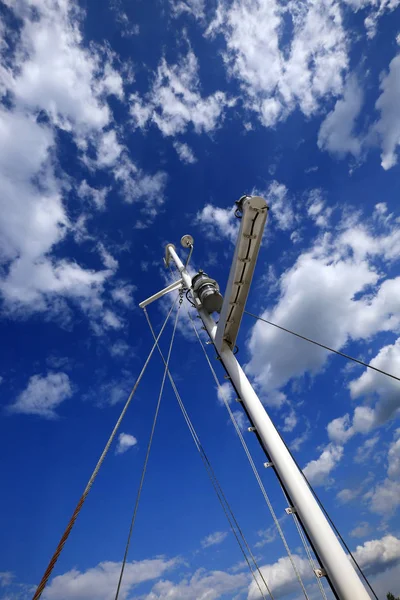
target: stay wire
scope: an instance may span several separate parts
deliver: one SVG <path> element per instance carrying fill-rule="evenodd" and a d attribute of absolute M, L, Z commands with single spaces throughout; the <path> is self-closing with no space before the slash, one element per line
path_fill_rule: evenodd
<path fill-rule="evenodd" d="M 249 315 L 256 319 L 264 322 L 281 330 L 291 334 L 299 338 L 309 342 L 322 348 L 345 358 L 377 372 L 393 379 L 400 382 L 400 378 L 392 374 L 371 365 L 344 353 L 323 344 L 284 327 L 276 324 L 268 320 L 246 310 L 244 310 L 244 313 Z"/>
<path fill-rule="evenodd" d="M 296 465 L 314 496 L 318 504 L 346 550 L 368 587 L 375 599 L 379 600 L 377 595 L 371 585 L 367 577 L 356 559 L 353 554 L 351 550 L 330 516 L 321 500 L 316 492 L 310 483 L 303 471 L 300 467 L 296 459 L 287 445 L 280 434 L 281 440 L 282 440 Z"/>
<path fill-rule="evenodd" d="M 168 313 L 157 338 L 156 338 L 152 348 L 124 406 L 99 459 L 89 480 L 79 500 L 64 532 L 61 538 L 42 578 L 33 596 L 32 600 L 39 600 L 50 577 L 57 561 L 62 551 L 74 525 L 102 465 L 112 443 L 134 395 L 139 384 L 144 374 L 155 349 L 168 321 L 176 302 L 175 299 Z"/>
<path fill-rule="evenodd" d="M 246 548 L 257 571 L 261 578 L 264 582 L 270 598 L 275 600 L 262 574 L 249 545 L 224 493 L 216 475 L 194 427 L 187 412 L 170 371 L 168 370 L 168 376 L 180 408 L 198 451 L 225 515 L 227 520 L 251 573 L 263 599 L 266 600 L 265 595 L 261 588 L 260 584 L 255 572 L 252 567 L 244 547 Z M 144 307 L 144 310 L 149 327 L 154 339 L 156 339 L 155 334 L 145 307 Z M 158 344 L 159 353 L 165 365 L 166 361 Z"/>
<path fill-rule="evenodd" d="M 320 577 L 317 576 L 316 569 L 317 567 L 314 559 L 312 555 L 310 547 L 308 543 L 304 532 L 299 519 L 295 511 L 292 514 L 293 520 L 306 553 L 313 574 L 317 577 L 317 581 L 322 597 L 327 600 L 327 597 Z M 289 506 L 291 503 L 284 488 L 282 484 L 281 485 L 282 492 Z"/>
<path fill-rule="evenodd" d="M 226 399 L 222 395 L 223 401 L 240 440 L 254 474 L 264 498 L 269 509 L 275 525 L 278 531 L 296 576 L 306 599 L 308 600 L 308 595 L 296 565 L 284 534 L 271 502 L 262 481 L 237 421 Z M 202 349 L 214 379 L 217 385 L 218 389 L 221 389 L 221 385 L 209 357 L 205 347 L 201 339 L 195 324 L 189 311 L 187 311 L 197 338 Z"/>
<path fill-rule="evenodd" d="M 140 482 L 137 494 L 131 521 L 127 540 L 117 588 L 115 598 L 115 600 L 118 600 L 124 572 L 128 555 L 132 534 L 135 523 L 145 477 L 153 440 L 162 398 L 169 364 L 176 331 L 181 304 L 179 304 L 176 314 L 174 325 L 163 375 L 160 390 L 153 421 L 151 432 L 149 438 L 146 455 L 144 460 Z"/>
<path fill-rule="evenodd" d="M 323 512 L 345 548 L 346 549 L 368 587 L 376 600 L 379 600 L 367 577 L 359 564 L 355 558 L 352 552 L 325 508 L 322 502 L 308 480 L 283 438 L 280 436 L 296 465 L 309 487 Z M 341 356 L 345 358 L 389 377 L 400 382 L 400 378 L 396 376 L 346 354 L 331 348 L 314 340 L 283 327 L 250 312 L 245 310 L 244 312 L 256 319 L 264 322 L 293 335 Z"/>

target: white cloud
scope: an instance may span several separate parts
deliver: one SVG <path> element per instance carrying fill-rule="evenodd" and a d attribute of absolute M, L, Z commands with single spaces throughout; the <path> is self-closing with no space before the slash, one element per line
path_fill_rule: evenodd
<path fill-rule="evenodd" d="M 110 167 L 114 166 L 120 157 L 124 149 L 124 147 L 119 143 L 116 132 L 115 130 L 111 129 L 101 135 L 96 149 L 97 151 L 97 166 L 102 167 Z"/>
<path fill-rule="evenodd" d="M 397 429 L 394 435 L 394 439 L 389 448 L 387 459 L 387 477 L 381 481 L 372 489 L 366 494 L 365 498 L 369 503 L 370 511 L 383 515 L 386 520 L 391 517 L 400 504 L 400 429 Z"/>
<path fill-rule="evenodd" d="M 400 92 L 400 55 L 397 55 L 391 62 L 389 66 L 389 73 L 382 78 L 380 86 L 382 93 L 376 103 L 376 108 L 380 111 L 381 115 L 376 125 L 376 129 L 381 139 L 382 152 L 381 157 L 381 165 L 387 171 L 397 163 L 397 147 L 400 143 L 400 112 L 398 100 Z"/>
<path fill-rule="evenodd" d="M 362 107 L 363 97 L 362 91 L 355 77 L 354 75 L 348 78 L 344 91 L 343 98 L 338 100 L 335 105 L 333 111 L 329 113 L 321 125 L 318 137 L 318 145 L 320 149 L 326 150 L 341 157 L 348 153 L 352 154 L 356 158 L 360 155 L 361 147 L 361 140 L 354 133 L 355 122 L 360 113 Z"/>
<path fill-rule="evenodd" d="M 155 82 L 147 98 L 143 101 L 136 95 L 132 95 L 130 111 L 136 126 L 144 127 L 150 119 L 166 137 L 185 132 L 191 124 L 196 133 L 209 132 L 215 129 L 222 120 L 225 107 L 233 102 L 228 100 L 223 92 L 218 91 L 203 99 L 201 94 L 198 73 L 198 61 L 190 47 L 187 55 L 181 58 L 180 62 L 171 66 L 163 58 L 158 68 Z"/>
<path fill-rule="evenodd" d="M 193 164 L 197 162 L 197 158 L 195 156 L 192 150 L 186 143 L 182 143 L 177 141 L 175 141 L 173 145 L 181 161 L 187 164 Z"/>
<path fill-rule="evenodd" d="M 125 433 L 120 433 L 118 437 L 117 447 L 116 448 L 115 453 L 118 454 L 122 454 L 137 444 L 137 440 L 133 435 Z"/>
<path fill-rule="evenodd" d="M 203 19 L 205 15 L 205 0 L 170 0 L 170 2 L 173 14 L 176 17 L 180 16 L 182 13 L 187 14 L 191 14 L 197 19 Z"/>
<path fill-rule="evenodd" d="M 224 405 L 226 401 L 229 405 L 233 400 L 235 395 L 232 385 L 228 382 L 226 382 L 222 384 L 217 388 L 217 392 L 218 400 L 221 406 L 225 406 Z"/>
<path fill-rule="evenodd" d="M 107 329 L 120 329 L 123 327 L 123 323 L 121 320 L 113 311 L 109 310 L 105 310 L 102 316 L 102 320 L 104 325 Z"/>
<path fill-rule="evenodd" d="M 99 210 L 105 209 L 106 199 L 107 195 L 110 189 L 105 187 L 100 189 L 94 188 L 89 185 L 85 179 L 80 184 L 77 190 L 78 196 L 84 199 L 90 199 Z"/>
<path fill-rule="evenodd" d="M 357 448 L 356 457 L 355 455 L 354 461 L 359 464 L 370 460 L 371 455 L 373 452 L 379 440 L 379 435 L 374 436 L 368 439 L 362 444 Z"/>
<path fill-rule="evenodd" d="M 314 221 L 316 225 L 323 228 L 327 228 L 329 225 L 329 219 L 333 211 L 332 207 L 327 207 L 324 199 L 322 189 L 317 188 L 310 191 L 308 195 L 307 206 L 307 213 L 310 218 Z"/>
<path fill-rule="evenodd" d="M 231 208 L 225 209 L 214 206 L 211 204 L 206 204 L 201 211 L 197 213 L 195 220 L 195 224 L 200 225 L 202 229 L 208 238 L 215 240 L 226 238 L 233 243 L 236 242 L 239 226 L 239 222 L 234 215 L 234 209 Z"/>
<path fill-rule="evenodd" d="M 155 584 L 149 594 L 145 596 L 143 600 L 169 600 L 173 598 L 175 600 L 189 600 L 198 599 L 217 600 L 224 597 L 234 597 L 233 594 L 242 590 L 248 584 L 248 576 L 242 573 L 234 575 L 221 571 L 207 571 L 203 569 L 199 569 L 190 577 L 185 578 L 178 583 L 166 580 L 163 580 Z"/>
<path fill-rule="evenodd" d="M 282 428 L 282 431 L 287 432 L 291 432 L 296 427 L 298 420 L 295 412 L 292 408 L 290 412 L 284 419 L 284 424 Z"/>
<path fill-rule="evenodd" d="M 384 571 L 400 563 L 400 540 L 392 535 L 386 535 L 379 540 L 372 540 L 365 542 L 362 546 L 358 546 L 353 554 L 356 560 L 364 570 L 366 575 L 373 575 Z"/>
<path fill-rule="evenodd" d="M 128 284 L 124 285 L 119 285 L 114 288 L 111 293 L 113 300 L 120 303 L 128 308 L 132 306 L 134 302 L 133 298 L 133 294 L 136 290 L 136 286 Z"/>
<path fill-rule="evenodd" d="M 400 407 L 399 386 L 398 382 L 386 376 L 369 369 L 366 369 L 360 377 L 350 382 L 350 390 L 352 398 L 356 399 L 361 397 L 370 398 L 378 398 L 374 408 L 364 407 L 362 413 L 359 406 L 355 411 L 353 419 L 353 426 L 358 430 L 363 429 L 367 431 L 372 428 L 385 423 L 395 416 Z M 395 374 L 400 372 L 400 337 L 393 343 L 381 348 L 377 355 L 370 362 L 371 365 L 384 371 Z"/>
<path fill-rule="evenodd" d="M 21 0 L 17 3 L 7 0 L 6 4 L 24 21 L 16 59 L 19 68 L 14 77 L 8 79 L 12 82 L 11 89 L 19 105 L 33 110 L 44 109 L 57 126 L 80 135 L 91 129 L 99 130 L 109 123 L 111 116 L 105 96 L 112 94 L 122 97 L 122 79 L 112 67 L 108 59 L 104 60 L 99 51 L 85 49 L 82 44 L 82 36 L 79 29 L 79 11 L 74 2 L 63 1 L 55 3 L 50 0 L 44 0 L 38 3 L 34 0 Z M 28 9 L 33 7 L 36 9 L 36 19 Z"/>
<path fill-rule="evenodd" d="M 367 541 L 363 545 L 359 545 L 353 553 L 355 558 L 367 575 L 376 575 L 384 572 L 396 565 L 400 563 L 400 540 L 392 535 L 387 535 L 380 539 Z M 261 571 L 271 589 L 276 597 L 282 597 L 300 590 L 298 582 L 292 566 L 288 557 L 285 557 L 272 564 L 266 565 L 261 567 Z M 295 561 L 299 572 L 304 581 L 314 580 L 315 576 L 311 569 L 308 560 L 297 555 L 292 555 Z M 261 597 L 260 592 L 255 582 L 253 580 L 249 587 L 248 596 L 248 600 L 259 600 Z M 263 586 L 262 580 L 258 577 L 261 586 Z"/>
<path fill-rule="evenodd" d="M 270 127 L 286 117 L 297 107 L 307 116 L 317 112 L 321 99 L 342 93 L 343 77 L 348 65 L 346 37 L 339 4 L 332 0 L 310 0 L 306 2 L 292 1 L 284 4 L 273 0 L 235 0 L 231 3 L 220 0 L 215 18 L 208 29 L 208 34 L 222 33 L 226 44 L 225 61 L 229 74 L 239 79 L 246 107 L 256 111 L 265 126 Z M 288 42 L 282 33 L 285 19 L 291 19 L 293 23 L 293 33 Z"/>
<path fill-rule="evenodd" d="M 358 488 L 354 488 L 350 489 L 346 488 L 342 490 L 336 495 L 338 499 L 341 503 L 345 504 L 349 502 L 350 502 L 356 498 L 362 493 L 362 489 Z"/>
<path fill-rule="evenodd" d="M 129 345 L 123 340 L 119 340 L 117 341 L 111 345 L 109 349 L 112 356 L 117 357 L 125 356 L 129 351 L 130 349 Z"/>
<path fill-rule="evenodd" d="M 268 585 L 272 591 L 275 597 L 283 597 L 291 593 L 298 591 L 301 589 L 289 557 L 282 557 L 277 562 L 260 567 L 260 570 Z M 313 575 L 308 561 L 295 554 L 291 554 L 300 575 L 303 580 L 310 579 Z M 252 581 L 249 587 L 247 600 L 258 600 L 262 597 L 255 581 Z M 265 586 L 260 576 L 256 574 L 261 589 L 265 591 Z"/>
<path fill-rule="evenodd" d="M 225 532 L 217 531 L 211 534 L 210 534 L 204 538 L 201 542 L 201 546 L 204 548 L 208 548 L 208 547 L 221 544 L 224 541 L 228 534 L 228 532 Z"/>
<path fill-rule="evenodd" d="M 361 9 L 370 8 L 367 16 L 364 21 L 368 38 L 373 38 L 376 33 L 378 21 L 381 16 L 387 11 L 392 11 L 399 6 L 400 0 L 344 0 L 355 12 Z"/>
<path fill-rule="evenodd" d="M 107 600 L 115 594 L 121 567 L 121 563 L 107 561 L 100 564 L 83 572 L 73 569 L 62 575 L 54 577 L 43 593 L 43 600 Z M 138 584 L 156 579 L 177 566 L 180 561 L 176 558 L 168 560 L 161 557 L 160 558 L 129 562 L 126 564 L 121 589 L 121 597 L 125 599 Z"/>
<path fill-rule="evenodd" d="M 31 377 L 26 388 L 18 397 L 15 403 L 9 406 L 9 411 L 15 413 L 37 415 L 47 419 L 53 419 L 57 418 L 56 408 L 66 399 L 72 396 L 72 387 L 68 375 L 62 372 L 50 372 L 45 376 L 39 375 L 35 375 Z"/>
<path fill-rule="evenodd" d="M 356 215 L 342 217 L 342 226 L 338 230 L 320 235 L 309 249 L 303 251 L 292 266 L 283 273 L 279 282 L 280 295 L 276 304 L 261 312 L 262 317 L 339 350 L 351 339 L 360 340 L 369 338 L 379 331 L 398 331 L 400 324 L 400 317 L 397 309 L 400 290 L 400 278 L 384 279 L 375 264 L 376 258 L 388 263 L 400 257 L 400 232 L 394 220 L 390 219 L 382 234 L 368 221 L 362 224 Z M 259 321 L 253 326 L 248 343 L 250 359 L 246 367 L 264 401 L 275 406 L 285 401 L 285 397 L 280 390 L 291 378 L 302 376 L 305 372 L 318 373 L 332 354 Z M 367 414 L 359 412 L 357 416 L 360 428 L 367 432 Z M 352 392 L 353 397 L 362 383 L 353 385 Z M 394 364 L 386 364 L 387 370 L 399 368 Z M 370 381 L 371 374 L 365 374 L 362 381 Z M 275 352 L 268 351 L 272 346 Z"/>
<path fill-rule="evenodd" d="M 400 480 L 400 429 L 397 429 L 395 435 L 397 438 L 392 444 L 389 449 L 388 456 L 388 476 L 392 478 L 396 478 Z"/>
<path fill-rule="evenodd" d="M 112 271 L 116 271 L 118 268 L 119 264 L 117 260 L 111 255 L 102 242 L 100 242 L 96 245 L 104 265 L 106 268 Z"/>
<path fill-rule="evenodd" d="M 286 186 L 276 181 L 273 181 L 268 188 L 265 195 L 268 205 L 270 208 L 270 218 L 276 223 L 276 227 L 281 230 L 291 230 L 295 223 L 295 216 L 290 198 Z"/>
<path fill-rule="evenodd" d="M 304 474 L 312 485 L 321 485 L 331 482 L 328 478 L 331 472 L 338 464 L 343 456 L 343 447 L 338 445 L 329 444 L 324 449 L 318 459 L 310 461 L 303 469 Z"/>
<path fill-rule="evenodd" d="M 21 0 L 6 3 L 21 21 L 21 35 L 17 38 L 15 51 L 0 71 L 0 90 L 12 97 L 12 108 L 1 107 L 0 112 L 0 143 L 9 150 L 0 157 L 0 185 L 2 192 L 0 203 L 0 260 L 7 263 L 7 269 L 1 273 L 0 288 L 7 312 L 23 316 L 39 310 L 49 318 L 56 315 L 65 320 L 69 319 L 67 299 L 80 307 L 100 328 L 105 282 L 114 275 L 114 267 L 99 271 L 86 269 L 74 260 L 55 258 L 52 253 L 57 244 L 72 235 L 77 242 L 94 241 L 85 228 L 90 215 L 79 214 L 73 224 L 64 206 L 64 198 L 71 188 L 68 177 L 61 174 L 56 156 L 57 142 L 55 126 L 70 132 L 88 167 L 94 167 L 84 154 L 93 146 L 98 156 L 96 168 L 111 167 L 123 190 L 126 201 L 144 200 L 143 212 L 148 223 L 153 219 L 162 201 L 166 174 L 147 175 L 130 162 L 112 127 L 112 116 L 107 99 L 111 94 L 123 99 L 122 78 L 112 65 L 117 60 L 110 49 L 91 44 L 89 48 L 84 47 L 80 26 L 84 13 L 74 1 Z M 88 198 L 99 208 L 104 208 L 108 188 L 94 189 L 84 179 L 76 191 L 81 198 Z M 49 118 L 37 122 L 38 113 Z"/>
<path fill-rule="evenodd" d="M 356 527 L 351 530 L 349 535 L 352 537 L 359 538 L 365 537 L 371 533 L 371 528 L 369 523 L 367 522 L 360 522 Z"/>

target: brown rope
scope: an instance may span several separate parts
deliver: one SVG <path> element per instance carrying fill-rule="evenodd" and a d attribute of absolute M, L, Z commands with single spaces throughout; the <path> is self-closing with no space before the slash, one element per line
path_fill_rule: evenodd
<path fill-rule="evenodd" d="M 172 311 L 176 303 L 177 298 L 172 305 L 156 340 L 136 381 L 125 405 L 102 453 L 92 474 L 64 532 L 50 561 L 46 570 L 36 590 L 32 600 L 39 600 L 50 577 L 56 563 L 61 553 L 92 486 L 118 430 L 140 381 L 147 367 L 153 353 L 163 332 Z"/>

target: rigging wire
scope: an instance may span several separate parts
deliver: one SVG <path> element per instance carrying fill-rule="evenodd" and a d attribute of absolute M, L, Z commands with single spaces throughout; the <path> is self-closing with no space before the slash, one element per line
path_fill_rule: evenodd
<path fill-rule="evenodd" d="M 257 571 L 266 588 L 271 600 L 274 600 L 272 593 L 257 563 L 253 553 L 241 529 L 229 503 L 224 493 L 217 477 L 188 414 L 170 371 L 168 370 L 168 376 L 180 408 L 195 444 L 217 496 L 231 529 L 262 597 L 265 600 L 265 595 L 261 587 L 255 571 Z M 144 308 L 145 315 L 154 339 L 156 339 L 155 333 L 150 321 L 146 308 Z M 165 366 L 166 361 L 157 342 L 158 349 Z M 249 554 L 255 569 L 252 567 L 245 548 Z"/>
<path fill-rule="evenodd" d="M 377 595 L 371 585 L 368 579 L 340 532 L 333 521 L 319 497 L 301 468 L 300 467 L 296 459 L 293 455 L 291 451 L 282 437 L 279 432 L 278 432 L 282 440 L 296 465 L 306 482 L 314 496 L 318 504 L 340 540 L 343 545 L 348 552 L 349 556 L 356 566 L 362 577 L 376 600 L 379 600 Z"/>
<path fill-rule="evenodd" d="M 293 331 L 282 326 L 276 324 L 268 320 L 246 310 L 244 310 L 244 313 L 249 315 L 256 319 L 266 323 L 286 332 L 320 347 L 354 362 L 387 376 L 400 382 L 400 378 L 394 375 L 371 365 L 353 357 L 332 348 Z"/>
<path fill-rule="evenodd" d="M 308 485 L 321 509 L 325 515 L 341 542 L 345 548 L 374 597 L 377 600 L 379 600 L 367 577 L 332 519 L 326 509 L 319 497 L 303 472 L 295 458 L 281 435 L 280 436 L 296 465 Z M 248 311 L 244 310 L 245 313 L 258 320 L 262 321 L 286 332 L 294 335 L 299 338 L 314 344 L 354 362 L 387 376 L 400 382 L 400 378 L 394 375 L 348 355 L 337 350 L 331 348 L 307 337 L 290 330 L 265 319 Z"/>
<path fill-rule="evenodd" d="M 79 500 L 64 532 L 61 538 L 42 578 L 33 596 L 33 600 L 38 600 L 41 596 L 47 584 L 56 563 L 62 551 L 74 525 L 86 499 L 90 491 L 107 454 L 139 384 L 144 374 L 155 349 L 168 321 L 177 300 L 175 299 L 168 313 L 157 338 L 156 338 L 142 369 L 132 389 L 100 457 L 90 478 Z"/>
<path fill-rule="evenodd" d="M 294 560 L 283 531 L 264 486 L 242 433 L 235 417 L 231 409 L 227 400 L 221 395 L 237 434 L 241 442 L 254 474 L 272 517 L 283 543 L 296 576 L 302 589 L 304 595 L 308 600 L 308 595 Z M 209 357 L 205 347 L 201 339 L 195 324 L 189 311 L 187 311 L 197 338 L 203 351 L 218 389 L 221 389 L 221 385 Z"/>
<path fill-rule="evenodd" d="M 149 438 L 146 455 L 143 465 L 141 477 L 135 503 L 126 544 L 123 560 L 121 567 L 119 579 L 115 596 L 115 600 L 118 600 L 124 572 L 131 540 L 133 530 L 135 523 L 145 477 L 156 426 L 161 403 L 171 354 L 175 336 L 181 304 L 180 302 L 177 310 L 172 334 L 168 352 L 157 404 L 154 416 L 151 432 Z"/>
<path fill-rule="evenodd" d="M 300 538 L 304 548 L 313 573 L 316 576 L 318 585 L 322 596 L 324 600 L 328 600 L 322 583 L 321 577 L 318 577 L 317 572 L 317 566 L 312 555 L 310 547 L 307 541 L 306 536 L 302 527 L 299 519 L 295 511 L 291 513 Z M 284 496 L 289 506 L 291 503 L 283 486 L 281 482 L 281 488 Z"/>

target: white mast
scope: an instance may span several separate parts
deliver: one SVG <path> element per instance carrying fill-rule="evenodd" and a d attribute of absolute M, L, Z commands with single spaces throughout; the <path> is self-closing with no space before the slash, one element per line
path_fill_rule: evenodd
<path fill-rule="evenodd" d="M 231 289 L 227 289 L 224 301 L 225 310 L 221 310 L 221 319 L 218 327 L 211 315 L 210 306 L 214 310 L 215 299 L 211 300 L 212 294 L 219 296 L 217 284 L 203 273 L 197 276 L 193 285 L 191 277 L 171 243 L 166 246 L 166 262 L 173 261 L 181 275 L 181 279 L 176 285 L 175 289 L 181 284 L 192 293 L 198 313 L 211 339 L 215 344 L 225 368 L 242 401 L 262 444 L 273 466 L 292 505 L 290 509 L 296 513 L 311 542 L 323 569 L 316 572 L 317 578 L 326 575 L 336 596 L 341 600 L 370 600 L 370 596 L 367 592 L 358 574 L 335 534 L 314 496 L 307 482 L 299 469 L 232 351 L 236 337 L 237 331 L 232 335 L 224 336 L 225 331 L 232 333 L 232 321 L 228 323 L 224 321 L 224 312 L 226 317 L 226 305 L 229 304 L 243 311 L 260 243 L 259 238 L 256 249 L 249 265 L 250 276 L 245 279 L 247 289 L 239 304 L 227 296 L 234 291 L 234 299 L 238 297 L 237 282 L 230 277 Z M 237 248 L 251 235 L 246 229 L 251 220 L 251 214 L 262 213 L 265 221 L 267 208 L 264 200 L 264 205 L 260 204 L 260 198 L 246 197 L 243 206 L 243 215 Z M 239 263 L 243 264 L 243 258 L 236 250 L 230 274 L 235 272 Z M 182 240 L 183 246 L 192 247 L 192 238 L 185 236 Z M 170 291 L 171 286 L 167 287 L 155 297 Z M 240 324 L 241 314 L 237 314 L 236 319 Z M 257 235 L 262 235 L 263 224 Z M 139 306 L 145 306 L 149 301 L 145 301 Z"/>

